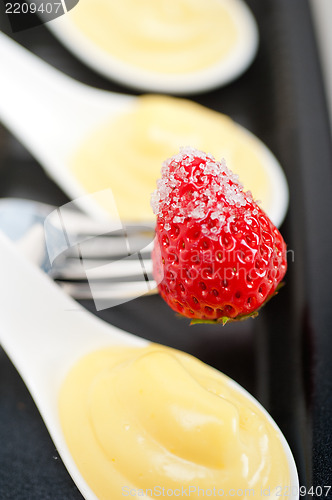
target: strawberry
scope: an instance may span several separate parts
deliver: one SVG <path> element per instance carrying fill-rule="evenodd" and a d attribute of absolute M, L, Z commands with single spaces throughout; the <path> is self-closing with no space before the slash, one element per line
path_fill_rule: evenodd
<path fill-rule="evenodd" d="M 222 162 L 218 162 L 209 154 L 190 148 L 182 148 L 180 153 L 163 163 L 162 176 L 152 197 L 151 203 L 157 218 L 155 242 L 152 257 L 154 274 L 160 294 L 173 310 L 197 322 L 219 322 L 224 324 L 231 320 L 238 320 L 257 315 L 258 309 L 275 294 L 278 286 L 286 272 L 286 245 L 280 233 L 260 207 L 255 203 L 250 192 L 245 192 L 237 177 Z"/>

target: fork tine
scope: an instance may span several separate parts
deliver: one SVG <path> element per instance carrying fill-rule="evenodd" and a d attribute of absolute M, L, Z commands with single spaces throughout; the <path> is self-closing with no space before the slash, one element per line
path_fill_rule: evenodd
<path fill-rule="evenodd" d="M 94 237 L 79 244 L 81 256 L 88 259 L 110 259 L 121 258 L 128 255 L 128 248 L 125 241 L 121 238 L 110 236 L 106 236 Z M 135 239 L 130 239 L 130 253 L 135 253 L 139 251 L 143 254 L 147 254 L 151 253 L 153 246 L 152 238 L 147 239 L 139 238 Z M 65 252 L 67 257 L 78 257 L 77 246 L 70 248 Z"/>
<path fill-rule="evenodd" d="M 101 280 L 118 279 L 132 277 L 132 278 L 136 277 L 144 279 L 144 272 L 149 276 L 152 272 L 152 261 L 149 259 L 144 259 L 143 262 L 144 267 L 139 259 L 131 260 L 128 258 L 113 262 L 109 260 L 92 260 L 92 259 L 80 261 L 81 260 L 70 258 L 72 259 L 62 259 L 61 264 L 56 265 L 50 270 L 49 274 L 53 279 L 60 280 L 86 280 L 88 275 L 89 279 L 97 279 Z"/>
<path fill-rule="evenodd" d="M 58 283 L 63 290 L 77 300 L 88 300 L 93 298 L 95 300 L 117 300 L 120 298 L 134 299 L 142 295 L 152 295 L 157 293 L 157 286 L 156 282 L 152 280 L 148 284 L 152 289 L 148 290 L 147 283 L 142 281 L 132 282 L 117 282 L 109 283 L 101 282 L 96 289 L 95 285 L 93 289 L 93 295 L 88 283 L 84 282 L 66 282 L 62 281 Z"/>

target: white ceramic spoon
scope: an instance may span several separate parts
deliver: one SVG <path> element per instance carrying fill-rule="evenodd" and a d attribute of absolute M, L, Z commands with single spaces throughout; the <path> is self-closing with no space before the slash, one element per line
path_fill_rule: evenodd
<path fill-rule="evenodd" d="M 84 137 L 102 123 L 128 110 L 135 103 L 136 98 L 132 96 L 104 91 L 80 83 L 63 74 L 37 57 L 4 34 L 0 32 L 0 66 L 1 70 L 0 85 L 0 119 L 33 155 L 47 172 L 72 200 L 86 196 L 86 192 L 68 169 L 68 160 L 70 155 L 81 143 Z M 97 217 L 106 217 L 105 212 L 92 199 L 84 198 L 81 207 L 91 215 Z"/>
<path fill-rule="evenodd" d="M 69 368 L 83 355 L 100 348 L 114 345 L 143 346 L 147 345 L 147 341 L 113 327 L 92 315 L 67 296 L 44 274 L 32 264 L 26 261 L 4 235 L 0 232 L 0 342 L 19 371 L 37 406 L 59 453 L 68 471 L 86 500 L 98 500 L 95 495 L 88 486 L 78 470 L 65 442 L 58 416 L 58 391 Z M 281 434 L 281 440 L 289 463 L 291 482 L 289 500 L 298 499 L 298 477 L 295 463 L 285 438 Z M 233 382 L 235 388 L 256 404 L 277 430 L 277 426 L 261 405 L 240 386 Z"/>
<path fill-rule="evenodd" d="M 219 0 L 235 25 L 238 35 L 237 41 L 227 57 L 204 69 L 183 74 L 158 73 L 152 70 L 148 71 L 116 58 L 84 35 L 71 20 L 71 14 L 62 16 L 46 24 L 46 25 L 60 41 L 64 45 L 75 55 L 94 70 L 107 77 L 133 88 L 151 92 L 174 93 L 182 95 L 203 92 L 227 84 L 242 74 L 252 62 L 256 54 L 258 45 L 258 31 L 255 19 L 249 8 L 243 0 Z M 75 7 L 75 9 L 84 8 L 83 1 Z"/>

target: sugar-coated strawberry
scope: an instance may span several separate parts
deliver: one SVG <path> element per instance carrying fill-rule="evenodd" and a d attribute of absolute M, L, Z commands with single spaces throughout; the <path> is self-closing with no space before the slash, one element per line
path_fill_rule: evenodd
<path fill-rule="evenodd" d="M 152 256 L 154 276 L 158 284 L 159 292 L 169 306 L 179 313 L 197 322 L 210 321 L 225 323 L 230 320 L 237 320 L 257 315 L 257 311 L 275 292 L 286 271 L 286 245 L 279 231 L 253 199 L 250 192 L 245 192 L 237 177 L 222 162 L 218 162 L 209 154 L 190 148 L 182 148 L 179 154 L 163 163 L 162 176 L 152 197 L 152 206 L 157 218 L 155 244 Z"/>

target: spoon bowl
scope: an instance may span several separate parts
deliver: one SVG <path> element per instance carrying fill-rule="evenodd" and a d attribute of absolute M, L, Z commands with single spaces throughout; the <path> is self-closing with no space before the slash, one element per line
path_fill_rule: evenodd
<path fill-rule="evenodd" d="M 132 88 L 150 92 L 173 93 L 181 95 L 204 92 L 227 84 L 242 74 L 251 63 L 256 54 L 258 45 L 258 29 L 253 15 L 243 0 L 218 0 L 229 15 L 237 30 L 237 41 L 228 55 L 214 64 L 202 69 L 182 74 L 178 72 L 173 74 L 164 72 L 159 73 L 152 69 L 148 70 L 115 57 L 109 52 L 87 37 L 78 27 L 71 18 L 73 11 L 66 15 L 62 16 L 47 24 L 50 31 L 57 37 L 59 41 L 84 63 L 102 75 Z M 83 2 L 75 7 L 75 9 L 84 8 Z"/>
<path fill-rule="evenodd" d="M 23 258 L 12 243 L 0 232 L 0 273 L 1 277 L 0 298 L 0 342 L 20 373 L 36 404 L 61 457 L 68 471 L 86 500 L 98 500 L 79 471 L 69 451 L 63 435 L 58 413 L 58 395 L 61 384 L 68 371 L 82 356 L 100 348 L 114 346 L 131 346 L 142 347 L 149 345 L 147 341 L 107 324 L 94 316 L 64 294 L 45 274 Z M 277 426 L 258 402 L 236 383 L 232 382 L 234 388 L 251 400 L 263 413 L 279 433 L 289 466 L 291 481 L 289 498 L 293 500 L 298 499 L 298 477 L 295 463 L 288 445 Z"/>

